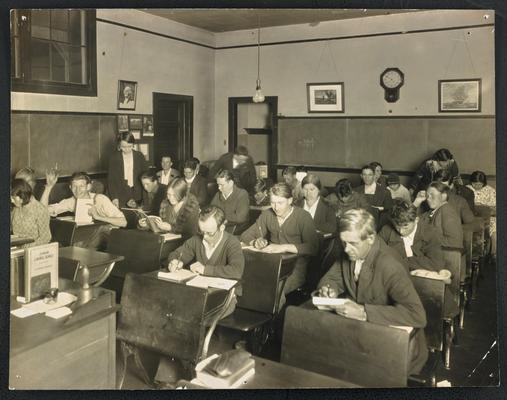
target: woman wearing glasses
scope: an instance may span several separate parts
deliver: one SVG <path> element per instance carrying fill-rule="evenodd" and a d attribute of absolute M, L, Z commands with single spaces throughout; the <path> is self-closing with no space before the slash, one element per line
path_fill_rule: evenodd
<path fill-rule="evenodd" d="M 113 203 L 118 207 L 137 207 L 137 204 L 141 202 L 143 190 L 140 179 L 141 174 L 149 168 L 143 154 L 138 151 L 134 150 L 135 139 L 132 133 L 128 132 L 121 132 L 118 139 L 119 152 L 115 152 L 111 157 L 109 162 L 108 181 L 108 185 L 109 195 Z"/>

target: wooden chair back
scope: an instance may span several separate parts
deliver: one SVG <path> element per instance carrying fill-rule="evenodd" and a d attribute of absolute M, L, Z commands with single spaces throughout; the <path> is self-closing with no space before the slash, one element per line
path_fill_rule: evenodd
<path fill-rule="evenodd" d="M 402 329 L 349 319 L 340 316 L 334 313 L 299 307 L 290 306 L 286 311 L 281 354 L 281 362 L 286 364 L 351 382 L 366 387 L 403 387 L 407 385 L 409 362 L 409 343 L 410 333 Z"/>
<path fill-rule="evenodd" d="M 59 243 L 61 247 L 66 247 L 71 246 L 74 242 L 74 236 L 76 228 L 76 224 L 71 221 L 66 221 L 60 220 L 56 218 L 50 218 L 50 229 L 52 237 L 52 241 L 55 241 Z"/>

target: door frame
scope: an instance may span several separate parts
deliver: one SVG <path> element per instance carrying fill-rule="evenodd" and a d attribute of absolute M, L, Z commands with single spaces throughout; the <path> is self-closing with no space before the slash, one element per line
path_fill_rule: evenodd
<path fill-rule="evenodd" d="M 271 132 L 268 153 L 268 177 L 275 181 L 277 178 L 278 151 L 278 122 L 277 118 L 278 114 L 278 96 L 266 96 L 264 102 L 268 104 L 271 115 Z M 228 97 L 228 149 L 231 153 L 237 146 L 237 136 L 238 104 L 255 104 L 252 99 L 252 97 Z"/>
<path fill-rule="evenodd" d="M 185 110 L 183 120 L 183 131 L 180 140 L 180 147 L 178 150 L 178 162 L 182 165 L 188 159 L 193 156 L 193 96 L 175 94 L 156 92 L 152 92 L 153 116 L 154 135 L 156 135 L 155 126 L 157 125 L 155 119 L 155 110 L 158 99 L 162 97 L 166 100 L 183 103 L 185 104 Z M 155 163 L 161 161 L 155 159 Z M 155 155 L 155 148 L 154 151 L 154 159 Z M 155 143 L 155 138 L 153 142 Z"/>

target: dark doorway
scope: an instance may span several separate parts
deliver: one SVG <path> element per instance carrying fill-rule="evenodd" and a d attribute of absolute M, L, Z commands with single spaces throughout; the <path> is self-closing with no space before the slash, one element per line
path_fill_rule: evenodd
<path fill-rule="evenodd" d="M 277 145 L 278 141 L 277 122 L 277 109 L 278 99 L 275 95 L 270 97 L 266 97 L 264 103 L 254 103 L 251 97 L 229 97 L 229 151 L 233 151 L 238 145 L 245 145 L 248 149 L 253 158 L 255 163 L 261 161 L 266 162 L 268 169 L 268 177 L 276 182 L 276 166 L 278 162 L 278 158 Z"/>
<path fill-rule="evenodd" d="M 159 93 L 153 92 L 154 148 L 154 159 L 156 167 L 160 167 L 160 161 L 162 156 L 167 155 L 171 156 L 173 163 L 173 168 L 181 169 L 185 160 L 191 157 L 193 152 L 193 97 L 189 96 Z"/>

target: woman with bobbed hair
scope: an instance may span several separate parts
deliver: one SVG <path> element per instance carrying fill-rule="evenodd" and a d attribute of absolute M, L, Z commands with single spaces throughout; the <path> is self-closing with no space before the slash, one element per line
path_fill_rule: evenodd
<path fill-rule="evenodd" d="M 345 212 L 351 209 L 360 208 L 369 211 L 370 207 L 368 202 L 363 194 L 357 192 L 352 189 L 352 185 L 349 179 L 345 178 L 337 181 L 335 187 L 334 193 L 332 193 L 325 198 L 329 205 L 334 209 L 336 217 L 340 218 Z"/>
<path fill-rule="evenodd" d="M 450 151 L 446 147 L 438 150 L 428 159 L 421 163 L 417 170 L 408 187 L 411 195 L 417 194 L 420 190 L 425 190 L 428 185 L 435 180 L 434 176 L 438 171 L 443 169 L 449 171 L 451 182 L 454 182 L 455 178 L 459 178 L 459 170 L 458 165 Z"/>
<path fill-rule="evenodd" d="M 157 226 L 163 231 L 181 234 L 185 239 L 198 233 L 198 221 L 200 209 L 198 201 L 196 197 L 188 191 L 188 186 L 184 178 L 176 178 L 171 181 L 167 188 L 167 199 L 163 200 L 160 207 L 160 214 L 161 220 L 156 220 Z"/>
<path fill-rule="evenodd" d="M 474 171 L 470 177 L 470 184 L 466 186 L 473 191 L 475 196 L 475 206 L 485 206 L 489 207 L 491 214 L 489 224 L 490 224 L 489 228 L 491 240 L 491 251 L 490 249 L 491 256 L 496 257 L 496 190 L 487 183 L 487 178 L 484 172 L 480 171 Z"/>
<path fill-rule="evenodd" d="M 137 207 L 138 202 L 140 204 L 142 200 L 143 189 L 140 178 L 141 174 L 149 168 L 143 154 L 139 151 L 133 150 L 135 142 L 135 138 L 131 132 L 120 132 L 118 139 L 119 151 L 115 151 L 112 155 L 109 161 L 108 182 L 108 186 L 109 196 L 114 204 L 119 208 L 124 207 Z"/>
<path fill-rule="evenodd" d="M 11 232 L 15 235 L 31 238 L 35 241 L 24 246 L 25 247 L 49 243 L 51 239 L 49 223 L 49 216 L 48 209 L 33 197 L 31 187 L 24 179 L 13 179 L 11 186 L 11 201 L 14 206 L 11 212 Z"/>
<path fill-rule="evenodd" d="M 322 185 L 318 176 L 308 173 L 302 180 L 301 184 L 304 198 L 299 205 L 311 215 L 314 221 L 317 230 L 323 233 L 335 233 L 337 229 L 336 217 L 333 209 L 328 204 L 321 200 L 320 193 L 322 189 Z"/>

